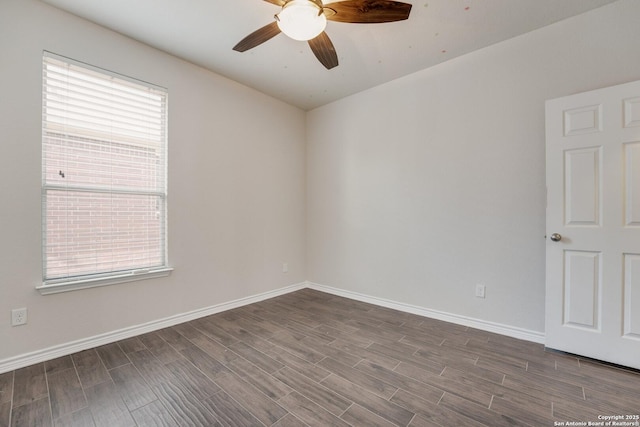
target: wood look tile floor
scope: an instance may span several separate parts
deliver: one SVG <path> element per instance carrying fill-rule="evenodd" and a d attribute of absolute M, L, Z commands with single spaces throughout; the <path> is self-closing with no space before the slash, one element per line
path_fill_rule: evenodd
<path fill-rule="evenodd" d="M 0 426 L 272 426 L 277 427 L 300 426 L 552 426 L 570 422 L 596 422 L 601 415 L 640 415 L 640 374 L 563 354 L 545 351 L 543 346 L 305 289 L 272 299 L 0 375 Z"/>

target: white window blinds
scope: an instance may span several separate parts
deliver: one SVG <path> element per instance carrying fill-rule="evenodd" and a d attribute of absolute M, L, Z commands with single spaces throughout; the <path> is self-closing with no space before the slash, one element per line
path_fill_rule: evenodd
<path fill-rule="evenodd" d="M 167 266 L 166 238 L 167 158 L 167 90 L 45 52 L 43 59 L 43 120 L 42 155 L 43 256 L 44 286 L 61 283 L 143 273 Z"/>

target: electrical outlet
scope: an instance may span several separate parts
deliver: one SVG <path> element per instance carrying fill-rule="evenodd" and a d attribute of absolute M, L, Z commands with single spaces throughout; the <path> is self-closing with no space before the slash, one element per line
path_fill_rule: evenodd
<path fill-rule="evenodd" d="M 282 272 L 284 273 L 288 273 L 288 264 L 287 262 L 283 262 L 282 265 Z"/>
<path fill-rule="evenodd" d="M 485 298 L 485 295 L 486 289 L 484 284 L 478 283 L 480 284 L 476 284 L 475 292 L 475 296 L 479 298 Z"/>
<path fill-rule="evenodd" d="M 23 325 L 27 323 L 27 309 L 25 308 L 21 308 L 17 309 L 13 309 L 11 313 L 12 317 L 12 326 L 16 326 Z"/>

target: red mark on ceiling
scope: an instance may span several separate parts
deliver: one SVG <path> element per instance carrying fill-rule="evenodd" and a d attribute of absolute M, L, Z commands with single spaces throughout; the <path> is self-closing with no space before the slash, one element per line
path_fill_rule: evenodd
<path fill-rule="evenodd" d="M 447 51 L 446 50 L 442 50 L 441 53 L 446 53 Z"/>
<path fill-rule="evenodd" d="M 465 10 L 466 11 L 470 10 L 470 8 L 469 6 L 465 7 L 464 11 Z"/>

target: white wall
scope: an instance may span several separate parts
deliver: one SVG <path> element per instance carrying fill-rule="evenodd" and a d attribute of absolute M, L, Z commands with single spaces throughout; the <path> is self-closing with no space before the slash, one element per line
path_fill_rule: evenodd
<path fill-rule="evenodd" d="M 302 111 L 175 58 L 33 0 L 0 0 L 0 362 L 29 352 L 265 292 L 306 280 L 362 294 L 537 331 L 544 329 L 544 99 L 640 79 L 640 56 L 638 52 L 640 1 L 626 0 L 465 56 L 307 113 Z M 45 49 L 169 88 L 170 96 L 169 236 L 170 263 L 176 268 L 171 277 L 41 297 L 34 288 L 41 280 L 40 232 L 41 52 Z M 29 325 L 9 327 L 10 309 L 28 307 Z M 472 297 L 476 282 L 487 284 L 486 300 Z M 280 273 L 283 260 L 289 263 L 289 274 Z"/>
<path fill-rule="evenodd" d="M 307 116 L 307 279 L 316 283 L 379 298 L 539 332 L 544 331 L 545 210 L 544 103 L 546 99 L 640 79 L 640 57 L 638 53 L 640 0 L 625 0 L 450 61 L 311 111 Z M 486 300 L 474 298 L 475 283 L 487 285 Z"/>
<path fill-rule="evenodd" d="M 170 316 L 279 289 L 305 280 L 305 112 L 231 81 L 34 0 L 0 0 L 0 360 Z M 41 229 L 40 182 L 42 53 L 43 49 L 169 88 L 169 258 L 176 271 L 169 277 L 41 297 L 34 287 L 41 282 Z M 26 326 L 10 327 L 10 309 L 28 307 L 29 322 Z M 289 273 L 282 274 L 283 261 L 288 261 Z"/>

